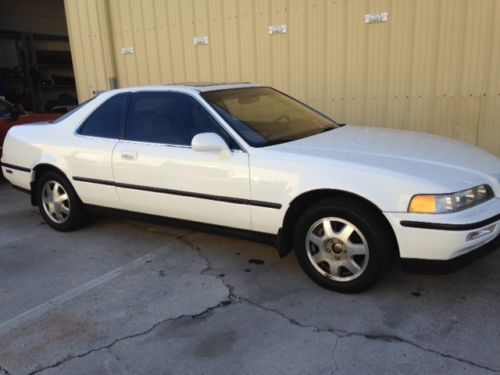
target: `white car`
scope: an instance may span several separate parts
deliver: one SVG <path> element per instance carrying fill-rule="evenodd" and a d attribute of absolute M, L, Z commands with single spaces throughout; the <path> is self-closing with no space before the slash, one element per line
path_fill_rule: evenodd
<path fill-rule="evenodd" d="M 274 240 L 282 257 L 293 248 L 304 271 L 321 286 L 343 292 L 358 292 L 371 286 L 383 272 L 390 257 L 396 255 L 406 262 L 413 260 L 446 261 L 462 256 L 497 238 L 500 231 L 500 159 L 477 148 L 457 141 L 431 135 L 388 129 L 342 125 L 302 103 L 272 88 L 249 84 L 207 84 L 203 85 L 173 85 L 120 89 L 103 93 L 55 121 L 12 128 L 6 138 L 2 160 L 2 171 L 11 184 L 31 193 L 32 205 L 38 205 L 42 216 L 52 228 L 62 231 L 72 230 L 82 224 L 88 210 L 99 207 L 124 212 L 131 212 L 207 224 L 216 229 L 225 228 Z"/>

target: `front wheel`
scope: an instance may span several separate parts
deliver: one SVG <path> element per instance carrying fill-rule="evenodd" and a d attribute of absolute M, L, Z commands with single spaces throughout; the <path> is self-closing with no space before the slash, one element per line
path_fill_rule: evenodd
<path fill-rule="evenodd" d="M 386 226 L 379 214 L 371 207 L 363 202 L 349 198 L 333 198 L 322 201 L 308 209 L 299 219 L 295 230 L 294 245 L 295 252 L 301 266 L 309 277 L 321 286 L 333 290 L 346 293 L 352 293 L 364 291 L 374 284 L 384 270 L 392 244 L 392 239 Z"/>
<path fill-rule="evenodd" d="M 56 172 L 46 172 L 40 178 L 37 185 L 37 199 L 40 212 L 47 223 L 53 228 L 59 231 L 69 231 L 78 228 L 84 223 L 85 217 L 85 211 L 82 203 L 71 185 L 65 177 Z"/>

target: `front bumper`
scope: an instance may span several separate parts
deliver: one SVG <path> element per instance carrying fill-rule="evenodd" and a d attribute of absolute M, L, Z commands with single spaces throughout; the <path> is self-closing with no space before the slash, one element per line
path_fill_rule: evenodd
<path fill-rule="evenodd" d="M 466 266 L 467 266 L 478 259 L 495 251 L 500 248 L 500 235 L 495 239 L 475 249 L 452 259 L 446 260 L 435 260 L 419 259 L 403 258 L 401 261 L 403 268 L 406 272 L 424 274 L 439 274 L 453 272 Z"/>
<path fill-rule="evenodd" d="M 494 240 L 500 233 L 500 198 L 495 198 L 467 210 L 449 214 L 434 214 L 393 213 L 389 212 L 384 213 L 392 226 L 397 239 L 401 258 L 428 260 L 450 260 L 471 252 Z"/>

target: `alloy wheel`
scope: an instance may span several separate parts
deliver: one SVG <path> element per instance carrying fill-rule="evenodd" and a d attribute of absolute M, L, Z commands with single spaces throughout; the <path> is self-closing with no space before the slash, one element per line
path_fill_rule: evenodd
<path fill-rule="evenodd" d="M 64 187 L 58 182 L 53 180 L 49 180 L 43 185 L 42 192 L 42 202 L 44 210 L 48 217 L 57 224 L 62 224 L 68 220 L 70 213 L 70 202 L 68 194 Z"/>
<path fill-rule="evenodd" d="M 306 235 L 306 249 L 309 260 L 317 271 L 324 276 L 338 282 L 347 282 L 355 279 L 362 275 L 368 265 L 369 253 L 368 242 L 359 229 L 353 224 L 347 220 L 335 217 L 327 217 L 316 221 L 310 227 Z"/>

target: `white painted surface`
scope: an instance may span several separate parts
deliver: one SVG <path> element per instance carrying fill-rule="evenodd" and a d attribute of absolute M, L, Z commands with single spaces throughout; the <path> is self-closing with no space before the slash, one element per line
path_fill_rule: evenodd
<path fill-rule="evenodd" d="M 276 234 L 281 226 L 290 202 L 302 194 L 316 189 L 333 189 L 347 191 L 369 200 L 384 213 L 395 230 L 402 257 L 437 259 L 448 259 L 472 248 L 465 241 L 466 233 L 410 229 L 401 227 L 399 220 L 424 221 L 438 223 L 467 224 L 483 220 L 499 213 L 500 184 L 498 177 L 500 170 L 500 159 L 477 148 L 458 141 L 430 135 L 395 130 L 347 126 L 289 143 L 261 148 L 254 148 L 246 144 L 206 103 L 201 103 L 242 146 L 246 152 L 234 152 L 225 160 L 216 152 L 197 152 L 188 147 L 171 147 L 163 145 L 135 142 L 89 139 L 73 134 L 81 122 L 99 105 L 115 93 L 127 91 L 175 91 L 187 93 L 200 100 L 199 92 L 234 87 L 256 86 L 239 84 L 199 87 L 181 86 L 157 86 L 123 89 L 104 93 L 70 117 L 55 125 L 16 127 L 8 133 L 3 152 L 2 162 L 32 168 L 42 162 L 52 164 L 62 170 L 68 177 L 77 176 L 196 193 L 282 204 L 281 209 L 254 206 L 105 186 L 86 183 L 73 183 L 83 202 L 124 209 Z M 410 214 L 406 212 L 411 197 L 416 194 L 450 193 L 481 184 L 489 184 L 498 198 L 461 212 L 443 215 Z M 27 175 L 23 181 L 16 175 L 7 175 L 8 180 L 29 189 L 29 173 L 19 172 Z M 132 160 L 122 159 L 120 155 L 127 150 L 137 154 L 137 158 Z"/>

